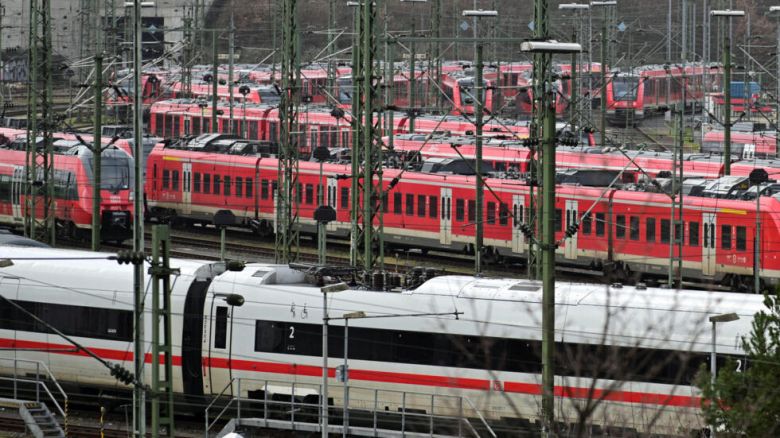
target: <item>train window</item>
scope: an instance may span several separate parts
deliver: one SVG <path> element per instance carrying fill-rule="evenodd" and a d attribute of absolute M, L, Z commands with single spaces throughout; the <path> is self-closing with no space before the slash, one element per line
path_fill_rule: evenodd
<path fill-rule="evenodd" d="M 464 200 L 460 199 L 456 199 L 456 220 L 461 222 L 464 221 L 464 217 L 465 209 Z"/>
<path fill-rule="evenodd" d="M 261 199 L 268 199 L 269 197 L 269 181 L 266 179 L 262 179 L 261 182 Z"/>
<path fill-rule="evenodd" d="M 170 185 L 170 171 L 167 169 L 163 169 L 162 174 L 162 189 L 168 189 Z"/>
<path fill-rule="evenodd" d="M 154 134 L 159 136 L 163 136 L 164 120 L 164 116 L 160 113 L 156 113 L 155 116 L 154 123 L 155 125 L 153 130 Z"/>
<path fill-rule="evenodd" d="M 555 209 L 554 225 L 553 229 L 556 231 L 561 231 L 563 226 L 563 213 L 562 209 Z"/>
<path fill-rule="evenodd" d="M 630 232 L 630 237 L 629 235 L 630 240 L 638 241 L 640 234 L 639 227 L 640 229 L 640 218 L 637 216 L 631 216 L 629 220 Z"/>
<path fill-rule="evenodd" d="M 429 217 L 432 218 L 437 218 L 438 214 L 438 200 L 437 196 L 429 196 Z"/>
<path fill-rule="evenodd" d="M 303 200 L 303 184 L 301 183 L 297 183 L 296 187 L 296 191 L 295 198 L 298 202 L 302 202 Z"/>
<path fill-rule="evenodd" d="M 626 223 L 626 219 L 625 215 L 617 215 L 615 222 L 615 234 L 616 238 L 625 239 Z"/>
<path fill-rule="evenodd" d="M 306 184 L 305 191 L 305 203 L 308 204 L 313 204 L 314 200 L 314 186 L 311 184 Z"/>
<path fill-rule="evenodd" d="M 684 242 L 682 234 L 683 230 L 682 229 L 682 224 L 678 222 L 675 222 L 674 227 L 674 242 L 676 243 L 683 244 Z"/>
<path fill-rule="evenodd" d="M 381 197 L 382 195 L 382 212 L 385 213 L 389 213 L 389 197 L 387 193 L 388 192 L 383 191 Z"/>
<path fill-rule="evenodd" d="M 249 198 L 253 196 L 253 180 L 250 178 L 246 178 L 245 183 L 245 195 L 248 199 Z"/>
<path fill-rule="evenodd" d="M 278 182 L 276 181 L 272 181 L 271 186 L 271 191 L 272 197 L 276 196 L 276 195 L 278 191 Z"/>
<path fill-rule="evenodd" d="M 201 189 L 201 174 L 197 172 L 195 173 L 194 174 L 194 192 L 196 193 L 200 193 Z"/>
<path fill-rule="evenodd" d="M 417 210 L 417 215 L 420 217 L 425 217 L 426 209 L 426 196 L 424 195 L 418 195 Z"/>
<path fill-rule="evenodd" d="M 211 190 L 210 187 L 210 181 L 211 175 L 207 173 L 203 175 L 203 193 L 205 194 L 209 194 Z"/>
<path fill-rule="evenodd" d="M 595 220 L 595 234 L 598 236 L 604 236 L 606 227 L 605 213 L 596 213 Z"/>
<path fill-rule="evenodd" d="M 214 348 L 222 349 L 226 348 L 227 340 L 228 309 L 227 307 L 221 306 L 217 306 L 216 310 L 214 336 Z"/>
<path fill-rule="evenodd" d="M 731 249 L 732 229 L 730 225 L 721 225 L 721 249 Z"/>
<path fill-rule="evenodd" d="M 325 131 L 324 129 L 320 131 L 320 134 L 319 145 L 322 146 L 330 148 L 331 147 L 329 140 L 330 139 L 329 135 L 329 131 Z"/>
<path fill-rule="evenodd" d="M 341 208 L 344 209 L 349 208 L 349 200 L 350 196 L 349 189 L 348 187 L 342 187 L 341 190 Z"/>
<path fill-rule="evenodd" d="M 592 225 L 592 221 L 590 213 L 585 213 L 582 218 L 582 233 L 585 235 L 590 235 L 591 233 Z"/>
<path fill-rule="evenodd" d="M 689 222 L 689 246 L 699 246 L 699 222 Z"/>
<path fill-rule="evenodd" d="M 220 194 L 221 183 L 221 179 L 220 175 L 214 175 L 213 184 L 213 194 L 218 195 Z"/>
<path fill-rule="evenodd" d="M 670 243 L 670 234 L 671 230 L 670 225 L 670 219 L 661 219 L 660 232 L 660 243 Z"/>
<path fill-rule="evenodd" d="M 181 125 L 181 117 L 177 116 L 175 116 L 173 120 L 174 124 L 173 133 L 174 131 L 174 136 L 180 136 L 181 132 L 180 133 Z"/>
<path fill-rule="evenodd" d="M 476 215 L 476 204 L 475 200 L 469 200 L 468 203 L 468 221 L 470 224 L 474 224 L 477 220 Z"/>
<path fill-rule="evenodd" d="M 268 140 L 272 142 L 277 142 L 278 140 L 279 124 L 278 122 L 272 122 L 270 123 L 269 124 L 269 135 Z"/>
<path fill-rule="evenodd" d="M 173 133 L 173 116 L 169 115 L 165 115 L 165 133 L 164 137 L 168 138 L 172 138 L 174 136 Z"/>
<path fill-rule="evenodd" d="M 487 211 L 486 218 L 487 224 L 495 224 L 496 222 L 496 206 L 495 202 L 488 202 L 487 205 Z"/>
<path fill-rule="evenodd" d="M 172 191 L 173 189 L 175 191 L 179 189 L 180 182 L 179 175 L 179 171 L 175 169 L 172 173 Z"/>
<path fill-rule="evenodd" d="M 402 213 L 403 205 L 402 207 L 403 197 L 402 193 L 397 192 L 395 193 L 394 194 L 394 198 L 393 202 L 394 204 L 394 208 L 393 210 L 394 214 L 401 215 Z"/>
<path fill-rule="evenodd" d="M 337 147 L 338 137 L 338 132 L 335 127 L 334 127 L 332 131 L 330 131 L 330 143 L 331 147 Z"/>
<path fill-rule="evenodd" d="M 239 197 L 243 196 L 243 178 L 241 177 L 236 177 L 235 195 Z"/>
<path fill-rule="evenodd" d="M 249 121 L 247 122 L 248 130 L 248 134 L 250 139 L 255 139 L 255 140 L 259 139 L 258 135 L 259 129 L 259 122 Z"/>
<path fill-rule="evenodd" d="M 194 135 L 199 135 L 201 130 L 202 121 L 200 117 L 192 117 L 191 122 L 191 134 Z"/>
<path fill-rule="evenodd" d="M 407 194 L 406 197 L 406 215 L 410 216 L 414 215 L 414 195 L 412 194 Z"/>
<path fill-rule="evenodd" d="M 646 240 L 649 244 L 656 241 L 656 218 L 646 218 Z"/>
<path fill-rule="evenodd" d="M 747 240 L 746 227 L 742 226 L 736 226 L 736 251 L 745 251 L 747 248 L 746 244 Z"/>
<path fill-rule="evenodd" d="M 254 352 L 271 352 L 280 351 L 283 340 L 284 331 L 280 323 L 256 320 L 254 348 Z"/>
<path fill-rule="evenodd" d="M 499 206 L 499 225 L 503 225 L 504 226 L 508 224 L 509 211 L 508 206 L 506 203 L 500 203 Z"/>
<path fill-rule="evenodd" d="M 231 194 L 231 177 L 227 175 L 223 177 L 224 190 L 223 194 L 226 196 L 230 196 Z"/>

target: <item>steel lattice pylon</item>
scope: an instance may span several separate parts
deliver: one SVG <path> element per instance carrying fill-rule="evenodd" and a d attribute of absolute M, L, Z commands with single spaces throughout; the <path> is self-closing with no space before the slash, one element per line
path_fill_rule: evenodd
<path fill-rule="evenodd" d="M 25 231 L 28 236 L 42 240 L 54 245 L 56 229 L 54 210 L 54 158 L 52 140 L 52 134 L 54 119 L 52 111 L 51 6 L 50 0 L 30 0 L 29 65 L 28 100 L 28 123 L 25 177 L 23 184 L 25 199 Z"/>
<path fill-rule="evenodd" d="M 376 8 L 375 1 L 360 2 L 360 11 L 355 19 L 358 30 L 357 50 L 353 57 L 353 82 L 356 88 L 353 98 L 353 116 L 354 136 L 352 160 L 352 216 L 353 224 L 351 261 L 354 267 L 362 268 L 365 274 L 384 268 L 381 205 L 383 196 L 382 179 L 382 165 L 380 117 L 374 117 L 376 103 L 379 97 L 380 76 L 377 69 L 376 58 L 377 43 L 375 34 Z"/>
<path fill-rule="evenodd" d="M 295 261 L 299 256 L 298 197 L 296 191 L 298 184 L 298 168 L 300 136 L 298 126 L 298 111 L 300 103 L 300 70 L 298 60 L 297 17 L 297 0 L 283 0 L 282 71 L 282 103 L 280 107 L 281 138 L 280 142 L 278 176 L 278 186 L 276 194 L 276 263 L 289 263 Z"/>

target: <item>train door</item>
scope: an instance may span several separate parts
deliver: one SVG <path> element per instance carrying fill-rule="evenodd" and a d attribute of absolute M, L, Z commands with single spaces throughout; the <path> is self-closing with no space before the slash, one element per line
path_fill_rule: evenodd
<path fill-rule="evenodd" d="M 754 160 L 756 156 L 756 144 L 747 144 L 747 143 L 743 145 L 742 159 L 747 160 Z"/>
<path fill-rule="evenodd" d="M 577 233 L 575 233 L 570 237 L 565 239 L 564 248 L 564 254 L 566 259 L 575 260 L 577 257 Z M 578 221 L 578 205 L 577 201 L 571 200 L 566 200 L 566 228 Z"/>
<path fill-rule="evenodd" d="M 525 251 L 525 237 L 521 229 L 524 222 L 524 195 L 513 195 L 513 205 L 512 210 L 513 216 L 512 221 L 513 225 L 512 230 L 512 252 L 518 254 Z"/>
<path fill-rule="evenodd" d="M 338 180 L 334 177 L 327 177 L 327 187 L 326 198 L 327 205 L 334 209 L 334 211 L 337 211 Z M 326 229 L 328 231 L 332 231 L 336 230 L 338 221 L 328 222 Z"/>
<path fill-rule="evenodd" d="M 204 350 L 206 358 L 204 369 L 204 389 L 207 394 L 219 393 L 232 378 L 232 369 L 231 365 L 232 353 L 232 306 L 228 306 L 222 299 L 212 295 L 210 304 L 208 330 L 208 336 L 204 337 Z"/>
<path fill-rule="evenodd" d="M 24 176 L 24 168 L 21 166 L 15 166 L 13 170 L 11 192 L 12 214 L 15 222 L 23 220 L 22 212 L 23 210 L 21 204 Z"/>
<path fill-rule="evenodd" d="M 192 204 L 191 193 L 192 169 L 192 163 L 183 163 L 182 174 L 183 172 L 182 189 L 182 213 L 186 215 L 191 214 L 191 208 Z"/>
<path fill-rule="evenodd" d="M 441 198 L 441 209 L 440 232 L 440 243 L 444 245 L 452 245 L 452 221 L 451 217 L 452 195 L 452 188 L 442 188 L 440 192 Z"/>
<path fill-rule="evenodd" d="M 715 274 L 716 270 L 716 247 L 717 243 L 716 234 L 716 213 L 703 213 L 703 243 L 702 270 L 704 275 L 710 276 Z"/>

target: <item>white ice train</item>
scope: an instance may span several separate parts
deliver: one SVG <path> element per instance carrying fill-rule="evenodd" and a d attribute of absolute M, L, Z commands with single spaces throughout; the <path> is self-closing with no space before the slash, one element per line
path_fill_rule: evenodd
<path fill-rule="evenodd" d="M 356 319 L 349 324 L 350 385 L 363 388 L 406 390 L 419 393 L 466 395 L 486 417 L 538 416 L 540 402 L 541 294 L 540 284 L 521 280 L 444 276 L 429 280 L 415 290 L 398 293 L 349 290 L 328 296 L 330 317 L 358 311 L 371 315 L 463 312 L 458 317 L 442 315 Z M 700 392 L 690 382 L 700 365 L 708 362 L 711 345 L 710 315 L 737 312 L 740 320 L 717 325 L 719 358 L 742 356 L 739 339 L 750 332 L 752 316 L 763 307 L 761 296 L 561 283 L 556 288 L 556 410 L 562 421 L 573 421 L 573 404 L 592 398 L 604 400 L 592 422 L 600 422 L 664 432 L 703 427 L 699 414 Z M 319 287 L 307 283 L 302 273 L 285 266 L 249 263 L 242 272 L 226 272 L 218 263 L 176 259 L 172 265 L 182 271 L 172 284 L 175 392 L 207 398 L 222 391 L 233 377 L 258 379 L 241 386 L 242 397 L 262 387 L 261 380 L 272 380 L 277 391 L 293 382 L 316 389 L 321 377 L 322 294 Z M 0 269 L 0 292 L 87 346 L 102 357 L 132 369 L 132 268 L 109 260 L 95 260 L 96 253 L 61 250 L 0 246 L 0 259 L 12 260 Z M 60 381 L 116 389 L 123 388 L 99 362 L 73 350 L 65 341 L 7 305 L 0 305 L 0 358 L 20 358 L 44 361 Z M 342 362 L 343 321 L 332 321 L 329 346 L 332 368 Z M 239 294 L 246 300 L 242 307 L 229 307 L 224 295 Z M 331 396 L 336 405 L 342 403 L 340 385 L 333 378 Z M 431 405 L 429 396 L 421 400 L 406 399 L 407 405 Z M 146 318 L 146 335 L 150 333 L 150 318 Z"/>

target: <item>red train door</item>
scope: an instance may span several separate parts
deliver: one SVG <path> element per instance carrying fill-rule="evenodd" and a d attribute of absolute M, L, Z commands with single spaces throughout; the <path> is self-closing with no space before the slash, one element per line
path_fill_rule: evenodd
<path fill-rule="evenodd" d="M 525 237 L 521 229 L 524 219 L 524 195 L 513 195 L 513 205 L 512 209 L 513 217 L 512 240 L 512 252 L 518 254 L 525 252 L 525 243 L 524 241 Z"/>
<path fill-rule="evenodd" d="M 451 215 L 452 193 L 452 188 L 442 188 L 440 192 L 441 198 L 441 209 L 440 232 L 440 243 L 446 245 L 452 245 L 452 224 Z"/>
<path fill-rule="evenodd" d="M 570 238 L 565 239 L 564 248 L 564 254 L 566 259 L 575 260 L 577 257 L 577 233 L 574 233 Z M 571 200 L 566 200 L 566 228 L 567 228 L 578 220 L 578 205 L 577 201 Z"/>
<path fill-rule="evenodd" d="M 182 198 L 182 213 L 186 215 L 191 214 L 191 208 L 192 204 L 191 193 L 192 169 L 192 163 L 183 163 Z"/>
<path fill-rule="evenodd" d="M 703 243 L 702 247 L 703 251 L 702 260 L 702 271 L 704 275 L 711 276 L 716 274 L 716 248 L 717 243 L 716 234 L 716 213 L 703 213 Z"/>
<path fill-rule="evenodd" d="M 328 177 L 327 180 L 327 192 L 326 190 L 327 197 L 326 201 L 328 206 L 332 207 L 337 213 L 337 204 L 338 184 L 338 180 L 334 177 Z M 327 223 L 326 230 L 329 231 L 335 231 L 337 227 L 338 221 L 333 221 Z"/>
<path fill-rule="evenodd" d="M 22 211 L 21 200 L 23 187 L 22 183 L 24 180 L 24 167 L 20 166 L 15 166 L 13 169 L 11 198 L 12 210 L 12 214 L 15 222 L 23 220 Z"/>

